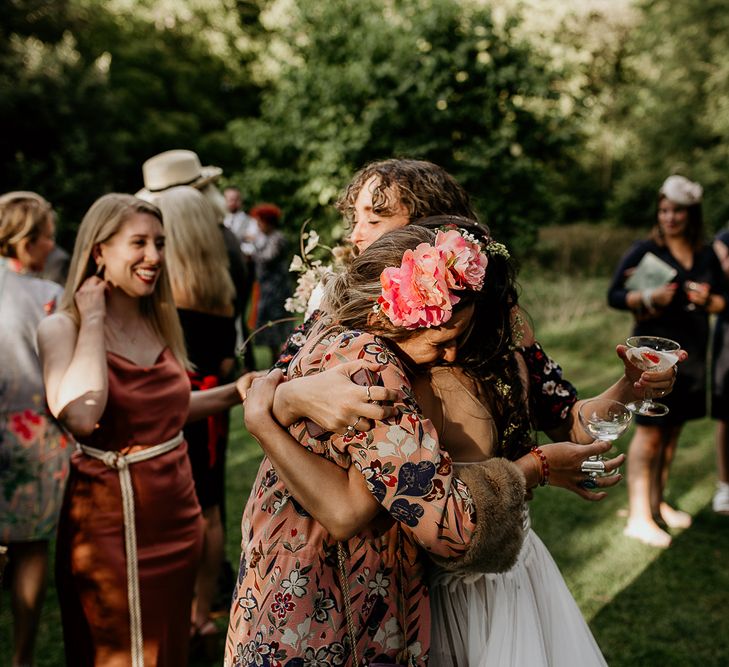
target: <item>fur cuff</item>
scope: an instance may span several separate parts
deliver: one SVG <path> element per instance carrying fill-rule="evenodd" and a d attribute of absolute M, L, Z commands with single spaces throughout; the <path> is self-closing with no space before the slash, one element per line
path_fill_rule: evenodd
<path fill-rule="evenodd" d="M 476 526 L 470 546 L 462 558 L 446 559 L 430 555 L 441 568 L 452 571 L 493 572 L 505 572 L 513 566 L 521 549 L 524 537 L 523 518 L 526 488 L 524 475 L 514 463 L 502 458 L 494 458 L 483 464 L 465 466 L 458 468 L 458 475 L 469 488 L 476 508 Z"/>

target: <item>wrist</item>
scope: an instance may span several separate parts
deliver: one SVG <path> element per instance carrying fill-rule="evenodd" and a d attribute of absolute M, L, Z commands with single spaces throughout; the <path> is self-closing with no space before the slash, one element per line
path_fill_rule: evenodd
<path fill-rule="evenodd" d="M 640 375 L 638 375 L 638 379 L 634 380 L 628 375 L 628 368 L 626 367 L 623 375 L 614 386 L 614 390 L 618 391 L 616 397 L 614 391 L 611 391 L 612 395 L 603 396 L 606 398 L 611 398 L 614 400 L 625 403 L 630 401 L 636 398 L 636 390 L 634 384 L 640 379 Z"/>
<path fill-rule="evenodd" d="M 252 413 L 245 412 L 245 426 L 249 433 L 261 444 L 261 439 L 273 433 L 276 429 L 282 428 L 270 411 L 264 410 L 257 410 Z"/>
<path fill-rule="evenodd" d="M 515 462 L 522 472 L 525 478 L 527 489 L 533 489 L 539 485 L 541 473 L 541 463 L 537 464 L 531 453 L 527 453 Z"/>
<path fill-rule="evenodd" d="M 549 464 L 545 455 L 541 448 L 534 446 L 529 452 L 538 468 L 538 484 L 541 486 L 545 486 L 549 484 Z"/>
<path fill-rule="evenodd" d="M 302 415 L 297 414 L 292 395 L 292 382 L 283 382 L 276 387 L 272 409 L 271 419 L 275 421 L 282 426 L 287 427 L 296 422 Z"/>
<path fill-rule="evenodd" d="M 105 314 L 102 312 L 82 313 L 80 315 L 80 326 L 89 327 L 99 326 L 103 326 L 105 321 Z"/>

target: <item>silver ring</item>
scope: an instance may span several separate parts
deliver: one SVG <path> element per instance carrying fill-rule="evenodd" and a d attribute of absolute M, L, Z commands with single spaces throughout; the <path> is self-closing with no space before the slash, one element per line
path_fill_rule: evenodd
<path fill-rule="evenodd" d="M 351 436 L 352 436 L 359 431 L 356 427 L 359 421 L 362 417 L 358 416 L 354 423 L 351 425 L 347 426 L 346 431 L 347 429 L 347 434 Z"/>
<path fill-rule="evenodd" d="M 590 474 L 593 473 L 604 473 L 606 470 L 605 466 L 605 462 L 601 460 L 593 460 L 587 459 L 582 462 L 580 468 L 581 472 Z"/>
<path fill-rule="evenodd" d="M 593 489 L 597 488 L 597 483 L 592 477 L 588 477 L 578 482 L 578 486 L 582 488 L 587 490 L 589 489 Z"/>

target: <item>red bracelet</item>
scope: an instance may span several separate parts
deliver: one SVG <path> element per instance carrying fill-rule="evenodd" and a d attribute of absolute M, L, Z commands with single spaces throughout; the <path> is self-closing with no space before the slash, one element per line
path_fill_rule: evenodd
<path fill-rule="evenodd" d="M 549 465 L 546 456 L 540 448 L 535 446 L 529 451 L 538 461 L 540 468 L 540 475 L 539 486 L 547 486 L 549 482 Z"/>

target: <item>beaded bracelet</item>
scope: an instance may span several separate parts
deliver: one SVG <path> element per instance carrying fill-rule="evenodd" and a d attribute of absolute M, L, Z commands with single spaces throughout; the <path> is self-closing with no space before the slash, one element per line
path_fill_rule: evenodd
<path fill-rule="evenodd" d="M 547 486 L 549 482 L 549 464 L 545 455 L 539 447 L 535 446 L 529 451 L 537 460 L 539 467 L 540 473 L 539 486 Z"/>

